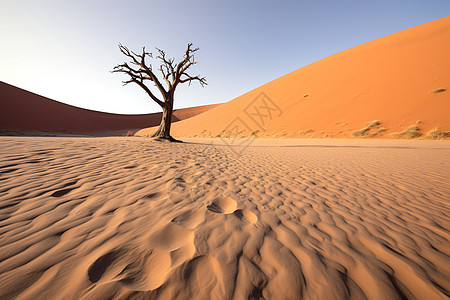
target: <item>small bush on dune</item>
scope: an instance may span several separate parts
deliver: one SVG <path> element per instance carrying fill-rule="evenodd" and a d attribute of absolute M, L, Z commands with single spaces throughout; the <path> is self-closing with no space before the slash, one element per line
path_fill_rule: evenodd
<path fill-rule="evenodd" d="M 425 137 L 425 139 L 431 139 L 435 140 L 440 139 L 450 139 L 450 131 L 446 131 L 440 130 L 437 128 L 432 129 L 434 130 L 429 131 Z"/>
<path fill-rule="evenodd" d="M 134 136 L 134 132 L 132 131 L 128 131 L 126 135 L 127 137 L 131 137 Z"/>
<path fill-rule="evenodd" d="M 434 94 L 441 93 L 447 91 L 445 88 L 441 88 L 437 89 L 430 91 L 430 93 Z"/>
<path fill-rule="evenodd" d="M 422 135 L 419 131 L 421 131 L 420 130 L 419 126 L 415 125 L 412 125 L 403 131 L 398 133 L 392 133 L 393 136 L 411 138 L 416 138 Z"/>
<path fill-rule="evenodd" d="M 359 130 L 352 132 L 353 136 L 358 137 L 371 137 L 375 136 L 380 133 L 385 131 L 387 130 L 383 128 L 379 128 L 380 124 L 381 125 L 380 121 L 376 120 L 369 122 L 364 125 L 366 127 L 364 127 Z M 375 132 L 370 133 L 370 131 L 373 129 L 379 129 Z"/>
<path fill-rule="evenodd" d="M 376 133 L 376 135 L 377 135 L 383 132 L 387 131 L 387 129 L 383 127 L 382 127 L 378 129 Z"/>
<path fill-rule="evenodd" d="M 304 135 L 309 134 L 307 133 L 311 133 L 314 131 L 309 129 L 307 130 L 302 130 L 298 131 L 297 135 L 301 136 Z"/>

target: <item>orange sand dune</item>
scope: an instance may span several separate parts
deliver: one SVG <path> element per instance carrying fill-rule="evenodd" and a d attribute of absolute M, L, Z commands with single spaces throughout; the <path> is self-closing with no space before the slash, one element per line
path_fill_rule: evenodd
<path fill-rule="evenodd" d="M 390 138 L 390 133 L 403 131 L 417 121 L 422 134 L 436 127 L 450 131 L 450 16 L 372 41 L 331 56 L 297 70 L 251 91 L 213 110 L 185 121 L 173 125 L 174 136 L 216 136 L 225 130 L 221 135 L 233 135 L 233 130 L 241 131 L 240 135 L 247 136 L 253 133 L 259 136 L 324 137 L 353 137 L 353 131 L 361 129 L 367 122 L 379 120 L 380 124 L 369 131 L 370 135 L 379 132 L 378 136 Z M 145 135 L 155 130 L 150 128 L 139 133 Z M 431 92 L 440 89 L 448 90 L 437 93 Z M 273 103 L 263 98 L 264 93 Z M 265 104 L 274 110 L 267 111 Z"/>
<path fill-rule="evenodd" d="M 129 130 L 141 129 L 146 127 L 159 125 L 162 113 L 158 113 L 135 115 L 124 115 L 107 113 L 84 109 L 76 107 L 49 99 L 2 82 L 0 82 L 0 133 L 36 133 L 47 131 L 51 133 L 64 134 L 82 134 L 93 135 L 112 133 L 125 133 Z M 179 121 L 197 115 L 217 106 L 218 104 L 210 105 L 174 110 L 173 121 Z"/>
<path fill-rule="evenodd" d="M 210 139 L 185 139 L 186 143 L 168 143 L 136 137 L 83 138 L 17 137 L 0 137 L 0 299 L 219 299 L 331 299 L 417 299 L 422 300 L 447 299 L 450 294 L 450 224 L 449 143 L 445 141 L 259 139 L 248 147 L 209 144 Z"/>

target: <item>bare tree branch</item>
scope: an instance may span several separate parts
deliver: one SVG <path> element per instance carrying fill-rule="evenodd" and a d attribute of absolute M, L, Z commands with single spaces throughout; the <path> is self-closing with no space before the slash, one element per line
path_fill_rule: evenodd
<path fill-rule="evenodd" d="M 185 73 L 182 73 L 183 76 L 186 76 L 186 78 L 180 80 L 179 82 L 182 83 L 188 82 L 189 87 L 191 83 L 191 82 L 195 80 L 199 81 L 200 85 L 203 87 L 205 85 L 207 85 L 205 77 L 200 77 L 200 75 L 195 76 L 191 76 Z"/>
<path fill-rule="evenodd" d="M 186 70 L 188 69 L 186 68 L 184 68 L 186 64 L 190 62 L 192 58 L 192 62 L 194 62 L 194 59 L 193 54 L 200 49 L 198 48 L 191 49 L 191 48 L 193 44 L 192 43 L 188 43 L 187 49 L 185 53 L 183 61 L 180 62 L 177 67 L 176 73 L 177 79 L 180 79 L 181 74 Z"/>
<path fill-rule="evenodd" d="M 159 56 L 156 57 L 161 60 L 164 64 L 165 68 L 167 68 L 167 80 L 169 75 L 172 77 L 172 81 L 175 77 L 175 71 L 176 63 L 174 66 L 174 58 L 170 59 L 166 59 L 166 55 L 164 51 L 158 48 L 156 48 L 159 53 Z M 169 69 L 170 69 L 170 73 L 169 73 Z"/>
<path fill-rule="evenodd" d="M 145 47 L 142 48 L 142 54 L 138 54 L 130 50 L 126 47 L 119 43 L 119 48 L 121 52 L 132 60 L 131 63 L 137 66 L 139 66 L 139 70 L 134 71 L 138 73 L 143 73 L 146 75 L 146 79 L 153 81 L 159 90 L 164 96 L 167 92 L 161 84 L 155 74 L 153 73 L 151 65 L 146 66 L 145 59 L 146 55 L 151 58 L 153 57 L 152 53 L 145 51 Z"/>
<path fill-rule="evenodd" d="M 172 84 L 169 80 L 168 78 L 170 75 L 169 71 L 168 70 L 167 66 L 163 65 L 161 65 L 160 68 L 160 70 L 163 76 L 163 78 L 167 84 L 168 85 L 168 89 L 171 90 L 172 88 Z M 166 71 L 164 70 L 165 68 L 166 70 Z"/>
<path fill-rule="evenodd" d="M 126 85 L 132 82 L 134 82 L 144 89 L 144 90 L 158 105 L 163 106 L 164 106 L 164 102 L 157 98 L 151 91 L 144 83 L 144 80 L 148 80 L 152 81 L 152 79 L 147 76 L 144 75 L 142 70 L 136 70 L 134 69 L 126 63 L 125 63 L 115 66 L 111 72 L 116 73 L 120 72 L 126 74 L 131 77 L 128 81 L 123 81 L 123 84 Z"/>
<path fill-rule="evenodd" d="M 130 83 L 135 83 L 141 87 L 157 104 L 161 106 L 163 110 L 163 114 L 160 126 L 155 136 L 167 139 L 174 140 L 170 135 L 170 128 L 173 106 L 175 90 L 178 84 L 187 82 L 189 85 L 194 81 L 198 81 L 202 86 L 207 85 L 205 77 L 200 77 L 200 75 L 194 76 L 188 75 L 187 70 L 192 66 L 197 64 L 194 57 L 195 52 L 200 48 L 192 48 L 193 43 L 189 43 L 182 60 L 176 64 L 174 58 L 167 58 L 166 52 L 156 47 L 158 54 L 156 59 L 160 61 L 159 71 L 161 72 L 162 78 L 167 83 L 167 89 L 165 89 L 158 78 L 153 71 L 151 63 L 147 65 L 146 58 L 153 58 L 152 53 L 146 51 L 144 46 L 142 49 L 142 53 L 138 53 L 131 51 L 126 47 L 119 43 L 119 51 L 131 60 L 127 62 L 115 66 L 111 72 L 116 73 L 122 73 L 127 74 L 130 78 L 122 82 L 125 86 Z M 145 83 L 145 81 L 149 81 L 153 82 L 160 92 L 162 96 L 163 100 L 157 98 Z"/>

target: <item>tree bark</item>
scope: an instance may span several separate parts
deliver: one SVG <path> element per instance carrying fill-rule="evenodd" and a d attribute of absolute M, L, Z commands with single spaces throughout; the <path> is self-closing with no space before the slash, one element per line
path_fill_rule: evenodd
<path fill-rule="evenodd" d="M 153 136 L 154 137 L 161 139 L 165 139 L 173 141 L 175 140 L 170 134 L 170 132 L 173 108 L 173 99 L 168 100 L 170 101 L 165 102 L 165 104 L 163 107 L 163 112 L 161 121 L 160 125 L 158 129 Z"/>

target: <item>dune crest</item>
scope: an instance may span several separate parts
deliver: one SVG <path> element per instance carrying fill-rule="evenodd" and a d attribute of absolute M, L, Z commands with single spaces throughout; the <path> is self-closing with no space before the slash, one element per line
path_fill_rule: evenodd
<path fill-rule="evenodd" d="M 173 125 L 174 136 L 222 137 L 245 136 L 297 138 L 408 138 L 408 136 L 396 136 L 391 134 L 402 132 L 415 124 L 420 128 L 419 135 L 410 138 L 423 137 L 434 128 L 448 132 L 450 128 L 450 119 L 448 115 L 450 108 L 450 38 L 450 16 L 383 37 L 330 56 L 272 81 L 222 105 L 218 108 Z M 372 120 L 379 120 L 379 130 L 373 130 L 366 135 L 353 135 Z M 141 130 L 137 135 L 147 135 L 155 130 L 155 128 Z"/>
<path fill-rule="evenodd" d="M 131 115 L 127 115 L 107 113 L 85 109 L 73 106 L 44 97 L 13 86 L 0 81 L 0 135 L 71 135 L 75 134 L 80 135 L 120 135 L 124 136 L 129 131 L 134 133 L 138 130 L 146 127 L 159 125 L 162 114 L 161 112 L 149 114 Z M 207 105 L 174 110 L 173 115 L 173 122 L 189 118 L 218 106 L 219 104 Z"/>

